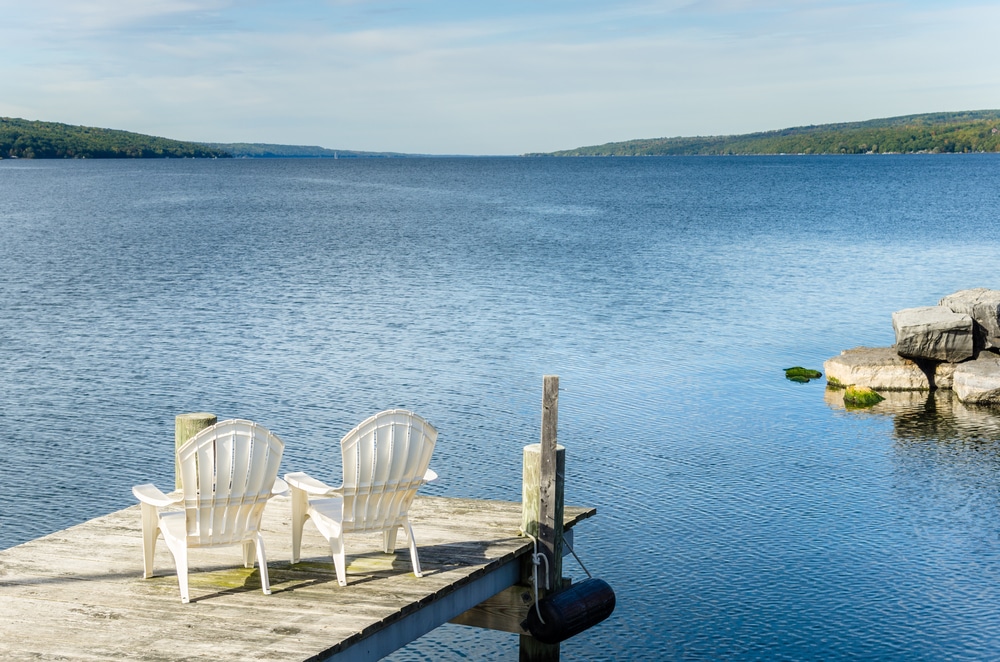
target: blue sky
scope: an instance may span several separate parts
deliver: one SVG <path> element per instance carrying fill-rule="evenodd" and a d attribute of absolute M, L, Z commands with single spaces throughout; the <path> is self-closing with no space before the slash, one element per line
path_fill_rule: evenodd
<path fill-rule="evenodd" d="M 497 2 L 433 0 L 349 0 L 268 2 L 212 0 L 0 0 L 0 115 L 122 129 L 186 140 L 320 145 L 328 148 L 444 154 L 520 154 L 637 138 L 726 134 L 935 111 L 1000 108 L 1000 4 L 972 2 L 777 0 L 623 0 L 619 2 L 549 0 Z"/>

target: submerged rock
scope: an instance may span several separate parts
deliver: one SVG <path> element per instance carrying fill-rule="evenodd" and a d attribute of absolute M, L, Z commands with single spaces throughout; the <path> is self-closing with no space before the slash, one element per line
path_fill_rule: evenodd
<path fill-rule="evenodd" d="M 870 409 L 872 413 L 891 415 L 897 415 L 922 410 L 926 407 L 929 400 L 944 392 L 949 397 L 954 394 L 950 391 L 883 391 L 878 394 L 884 399 Z M 838 410 L 848 409 L 844 401 L 845 389 L 827 388 L 824 395 L 824 401 L 831 409 Z"/>
<path fill-rule="evenodd" d="M 915 362 L 899 355 L 894 347 L 880 348 L 859 347 L 845 350 L 838 356 L 828 360 L 823 364 L 829 385 L 842 388 L 853 385 L 866 387 L 878 390 L 928 390 L 932 387 L 931 380 L 921 367 Z"/>
<path fill-rule="evenodd" d="M 975 288 L 957 292 L 942 298 L 939 303 L 940 306 L 946 307 L 956 313 L 969 315 L 974 320 L 974 334 L 975 350 L 1000 348 L 1000 290 L 993 290 L 986 288 Z"/>
<path fill-rule="evenodd" d="M 801 383 L 807 383 L 814 379 L 818 379 L 822 377 L 822 373 L 818 371 L 804 368 L 800 366 L 797 366 L 785 369 L 786 379 Z"/>
<path fill-rule="evenodd" d="M 989 352 L 982 352 L 976 360 L 963 363 L 955 367 L 953 389 L 961 402 L 968 404 L 1000 404 L 1000 356 Z"/>
<path fill-rule="evenodd" d="M 969 315 L 955 312 L 945 306 L 930 306 L 897 311 L 892 314 L 892 322 L 896 340 L 896 350 L 901 356 L 912 359 L 922 359 L 957 363 L 971 358 L 974 353 L 973 330 L 973 319 Z"/>
<path fill-rule="evenodd" d="M 848 386 L 844 393 L 844 401 L 845 405 L 848 409 L 855 408 L 865 408 L 870 407 L 880 402 L 885 399 L 872 389 L 867 387 L 855 386 Z"/>

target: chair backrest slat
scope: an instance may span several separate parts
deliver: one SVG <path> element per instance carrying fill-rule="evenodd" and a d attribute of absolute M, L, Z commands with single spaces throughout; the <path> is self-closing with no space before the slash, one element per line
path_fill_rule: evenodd
<path fill-rule="evenodd" d="M 350 531 L 380 530 L 396 524 L 405 516 L 428 467 L 438 433 L 427 421 L 412 412 L 404 410 L 388 410 L 370 417 L 351 430 L 341 441 L 344 476 L 344 529 Z"/>
<path fill-rule="evenodd" d="M 277 475 L 284 444 L 269 430 L 250 421 L 231 419 L 202 430 L 180 447 L 177 452 L 181 471 L 181 481 L 187 520 L 188 542 L 190 546 L 207 546 L 231 544 L 249 539 L 259 527 L 264 508 Z"/>
<path fill-rule="evenodd" d="M 211 541 L 228 539 L 228 534 L 235 529 L 234 510 L 228 506 L 230 499 L 241 491 L 237 484 L 239 473 L 245 472 L 249 454 L 248 444 L 239 436 L 240 428 L 225 420 L 222 425 L 216 425 L 214 446 L 216 465 L 212 504 L 210 508 L 205 509 L 206 519 L 210 521 Z"/>

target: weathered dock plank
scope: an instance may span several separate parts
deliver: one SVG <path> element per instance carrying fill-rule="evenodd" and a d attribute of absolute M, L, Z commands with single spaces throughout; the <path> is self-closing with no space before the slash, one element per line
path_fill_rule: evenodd
<path fill-rule="evenodd" d="M 178 660 L 373 660 L 433 629 L 517 581 L 521 557 L 532 549 L 530 541 L 517 535 L 521 520 L 521 503 L 430 497 L 418 497 L 410 511 L 425 577 L 413 577 L 402 533 L 395 554 L 382 554 L 378 534 L 347 537 L 348 586 L 339 588 L 326 543 L 309 523 L 303 539 L 302 563 L 290 565 L 290 508 L 287 497 L 276 497 L 267 508 L 263 527 L 273 595 L 261 594 L 258 570 L 242 568 L 239 548 L 191 551 L 191 604 L 181 604 L 172 560 L 162 540 L 157 547 L 154 578 L 142 580 L 141 524 L 138 505 L 0 552 L 0 659 L 173 661 Z M 594 509 L 566 507 L 566 528 L 596 513 Z"/>

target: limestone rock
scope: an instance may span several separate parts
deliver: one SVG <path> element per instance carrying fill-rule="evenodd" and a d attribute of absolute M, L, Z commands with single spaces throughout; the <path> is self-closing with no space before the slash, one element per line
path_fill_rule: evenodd
<path fill-rule="evenodd" d="M 892 321 L 896 339 L 896 350 L 901 356 L 912 359 L 924 359 L 957 363 L 972 357 L 974 352 L 972 317 L 966 314 L 956 313 L 944 306 L 931 306 L 906 309 L 892 313 Z"/>
<path fill-rule="evenodd" d="M 993 290 L 986 288 L 975 288 L 957 292 L 940 299 L 939 305 L 948 308 L 956 313 L 969 315 L 975 322 L 975 350 L 1000 348 L 1000 290 Z"/>
<path fill-rule="evenodd" d="M 839 355 L 824 362 L 824 370 L 829 384 L 844 387 L 851 385 L 863 386 L 880 391 L 926 390 L 931 389 L 931 381 L 920 366 L 915 362 L 899 355 L 894 347 L 880 348 L 857 347 L 849 350 L 845 350 Z"/>
<path fill-rule="evenodd" d="M 959 400 L 966 404 L 1000 404 L 1000 356 L 989 352 L 983 352 L 976 360 L 963 363 L 955 367 L 953 388 Z"/>
<path fill-rule="evenodd" d="M 935 366 L 934 373 L 934 387 L 941 389 L 953 389 L 953 378 L 957 363 L 940 362 Z"/>

